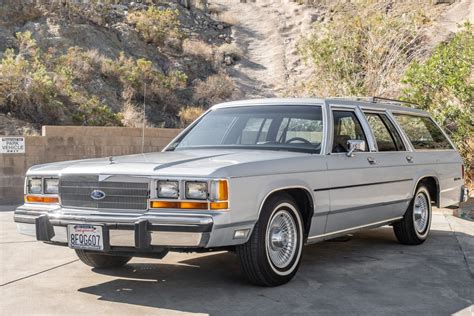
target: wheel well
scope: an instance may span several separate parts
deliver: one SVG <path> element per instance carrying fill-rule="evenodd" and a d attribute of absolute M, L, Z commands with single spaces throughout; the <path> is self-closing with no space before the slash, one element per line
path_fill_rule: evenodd
<path fill-rule="evenodd" d="M 310 194 L 306 189 L 300 188 L 287 188 L 289 189 L 284 189 L 276 191 L 269 195 L 266 200 L 272 195 L 284 192 L 290 195 L 295 201 L 302 215 L 304 224 L 304 239 L 306 240 L 309 234 L 310 229 L 311 225 L 311 220 L 313 216 L 314 212 L 314 205 L 313 200 Z"/>
<path fill-rule="evenodd" d="M 417 188 L 422 185 L 423 185 L 427 188 L 430 195 L 430 197 L 431 201 L 435 203 L 435 205 L 439 207 L 440 203 L 439 194 L 439 188 L 437 180 L 435 177 L 425 177 L 421 179 L 418 182 Z"/>

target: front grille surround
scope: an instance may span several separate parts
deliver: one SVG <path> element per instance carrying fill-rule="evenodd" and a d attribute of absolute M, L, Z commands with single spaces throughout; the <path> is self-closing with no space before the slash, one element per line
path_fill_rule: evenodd
<path fill-rule="evenodd" d="M 125 181 L 114 181 L 112 177 L 100 182 L 98 175 L 64 175 L 60 177 L 59 186 L 59 194 L 61 201 L 61 205 L 66 207 L 113 210 L 146 210 L 148 207 L 148 201 L 150 192 L 148 179 L 144 179 L 138 182 L 138 180 L 132 179 Z M 106 194 L 105 198 L 101 200 L 95 200 L 90 197 L 93 190 L 101 190 Z"/>

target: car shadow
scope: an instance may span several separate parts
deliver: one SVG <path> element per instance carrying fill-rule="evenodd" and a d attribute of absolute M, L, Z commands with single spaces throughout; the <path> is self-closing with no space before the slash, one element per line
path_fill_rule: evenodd
<path fill-rule="evenodd" d="M 79 289 L 80 292 L 97 296 L 99 300 L 137 305 L 176 311 L 215 314 L 244 314 L 333 313 L 365 313 L 373 314 L 413 312 L 451 314 L 468 307 L 473 301 L 473 277 L 467 266 L 455 236 L 452 232 L 433 230 L 430 240 L 419 246 L 405 246 L 397 243 L 390 227 L 386 227 L 356 234 L 345 240 L 323 242 L 305 247 L 301 268 L 292 281 L 280 287 L 268 288 L 249 285 L 243 277 L 235 254 L 229 252 L 211 253 L 170 264 L 158 261 L 150 264 L 134 263 L 117 270 L 92 270 L 97 273 L 113 277 L 110 281 Z M 474 238 L 464 234 L 464 238 Z"/>

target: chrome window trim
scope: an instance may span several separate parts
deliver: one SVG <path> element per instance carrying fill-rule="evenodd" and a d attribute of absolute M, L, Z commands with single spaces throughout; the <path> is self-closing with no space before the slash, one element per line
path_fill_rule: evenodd
<path fill-rule="evenodd" d="M 409 152 L 409 148 L 406 144 L 404 139 L 399 130 L 398 127 L 394 121 L 394 120 L 395 119 L 390 116 L 388 111 L 380 110 L 382 109 L 379 109 L 375 110 L 362 110 L 363 113 L 368 123 L 368 118 L 367 120 L 366 114 L 372 114 L 385 115 L 385 116 L 393 126 L 403 144 L 405 148 L 405 150 L 388 151 L 382 151 L 384 152 L 379 151 L 375 135 L 373 132 L 372 128 L 370 128 L 371 133 L 373 138 L 375 141 L 376 152 L 381 153 L 405 153 Z M 390 130 L 387 127 L 387 131 L 391 134 Z"/>
<path fill-rule="evenodd" d="M 364 114 L 361 110 L 357 105 L 343 104 L 328 104 L 329 118 L 331 122 L 331 127 L 333 127 L 333 111 L 352 111 L 355 115 L 357 119 L 358 119 L 366 138 L 366 142 L 369 150 L 364 152 L 358 152 L 361 153 L 366 153 L 377 152 L 376 148 L 374 144 L 374 140 L 372 137 L 370 126 L 369 126 Z M 332 153 L 332 146 L 334 138 L 334 128 L 330 128 L 330 135 L 327 135 L 329 140 L 327 150 L 327 155 L 347 154 L 345 153 Z"/>

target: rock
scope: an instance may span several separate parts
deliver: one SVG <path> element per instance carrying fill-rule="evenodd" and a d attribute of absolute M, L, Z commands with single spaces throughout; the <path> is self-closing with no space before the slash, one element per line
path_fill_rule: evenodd
<path fill-rule="evenodd" d="M 225 40 L 226 43 L 231 43 L 232 42 L 232 38 L 230 37 L 226 37 Z"/>
<path fill-rule="evenodd" d="M 454 0 L 433 0 L 433 4 L 435 5 L 444 3 L 451 4 L 452 4 L 456 1 Z"/>
<path fill-rule="evenodd" d="M 122 11 L 128 10 L 128 7 L 125 5 L 115 4 L 117 5 L 111 5 L 111 8 L 115 10 Z"/>
<path fill-rule="evenodd" d="M 226 56 L 225 55 L 224 60 L 225 65 L 230 66 L 234 63 L 234 59 L 230 56 Z"/>
<path fill-rule="evenodd" d="M 217 29 L 222 30 L 224 29 L 224 25 L 220 24 L 218 24 L 217 27 Z"/>

